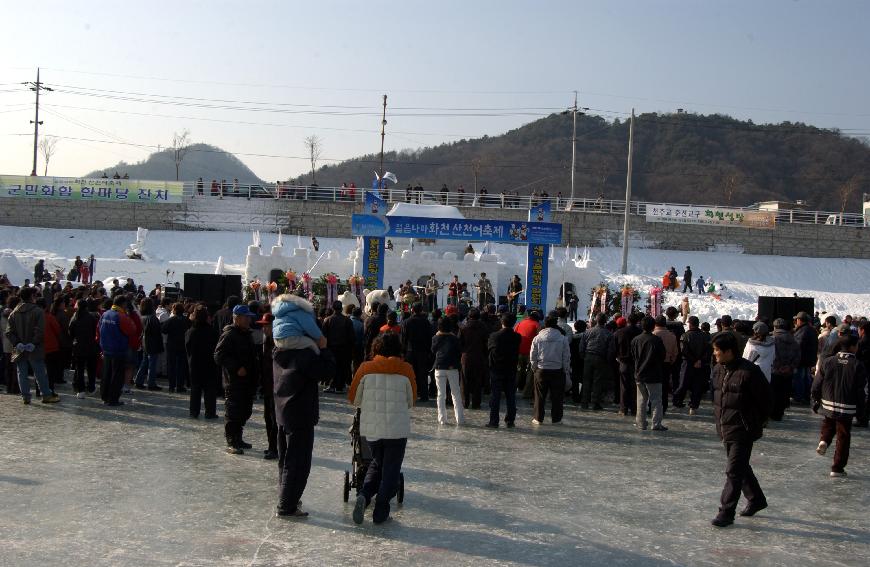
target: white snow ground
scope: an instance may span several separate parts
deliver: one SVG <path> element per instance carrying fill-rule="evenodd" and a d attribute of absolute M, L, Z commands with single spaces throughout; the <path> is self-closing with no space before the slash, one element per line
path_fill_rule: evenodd
<path fill-rule="evenodd" d="M 758 295 L 790 296 L 795 293 L 816 298 L 816 310 L 828 313 L 861 315 L 870 312 L 870 260 L 830 259 L 747 255 L 721 252 L 693 252 L 643 249 L 630 249 L 628 276 L 620 276 L 621 250 L 616 248 L 595 248 L 590 251 L 593 269 L 600 269 L 603 280 L 615 286 L 627 283 L 640 287 L 643 303 L 650 286 L 660 282 L 663 273 L 673 264 L 681 275 L 685 267 L 690 264 L 695 275 L 712 276 L 718 285 L 726 284 L 720 301 L 708 296 L 691 295 L 691 312 L 710 323 L 725 312 L 743 320 L 755 318 Z M 135 231 L 114 231 L 32 228 L 0 226 L 0 253 L 13 254 L 30 274 L 37 259 L 44 258 L 49 269 L 60 267 L 66 272 L 77 254 L 84 258 L 93 253 L 97 259 L 96 277 L 100 279 L 130 276 L 150 290 L 155 283 L 167 281 L 166 271 L 174 272 L 169 281 L 183 281 L 184 272 L 213 273 L 219 256 L 224 256 L 225 273 L 243 273 L 247 247 L 251 242 L 251 233 L 242 232 L 202 231 L 149 231 L 146 247 L 148 261 L 127 260 L 123 250 L 135 240 Z M 335 250 L 344 258 L 357 245 L 354 239 L 320 238 L 321 250 Z M 496 243 L 491 250 L 509 262 L 525 262 L 525 248 Z M 278 234 L 262 235 L 262 249 L 267 252 L 277 242 Z M 665 295 L 665 305 L 678 306 L 682 293 Z M 284 236 L 284 245 L 291 248 L 297 245 L 297 236 Z M 389 275 L 390 281 L 404 281 L 410 274 Z M 564 254 L 564 247 L 553 252 L 558 260 Z M 302 245 L 307 247 L 310 237 L 303 236 Z M 578 292 L 585 303 L 587 289 Z M 402 242 L 394 241 L 398 250 L 404 246 Z"/>

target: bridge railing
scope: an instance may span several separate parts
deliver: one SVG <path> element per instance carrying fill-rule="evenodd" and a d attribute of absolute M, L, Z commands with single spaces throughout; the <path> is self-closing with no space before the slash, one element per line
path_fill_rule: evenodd
<path fill-rule="evenodd" d="M 439 204 L 452 206 L 527 210 L 546 199 L 550 200 L 556 211 L 623 215 L 625 211 L 625 200 L 593 199 L 580 197 L 572 199 L 559 196 L 504 195 L 500 193 L 461 193 L 457 191 L 420 191 L 392 188 L 380 191 L 381 197 L 389 203 Z M 196 182 L 185 182 L 184 187 L 184 197 L 211 199 L 261 199 L 359 203 L 363 202 L 366 188 L 358 187 L 322 187 L 315 185 L 277 184 L 251 184 Z M 854 227 L 868 226 L 862 214 L 789 209 L 775 211 L 777 223 L 840 225 Z M 645 216 L 647 206 L 661 206 L 661 202 L 630 201 L 629 210 L 631 215 Z M 707 205 L 669 203 L 670 206 L 686 206 L 703 207 Z M 750 211 L 758 211 L 756 207 L 729 207 Z"/>

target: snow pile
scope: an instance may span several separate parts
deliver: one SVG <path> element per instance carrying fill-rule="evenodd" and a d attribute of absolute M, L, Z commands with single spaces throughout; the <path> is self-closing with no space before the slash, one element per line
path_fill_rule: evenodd
<path fill-rule="evenodd" d="M 5 274 L 13 285 L 22 285 L 25 279 L 31 279 L 31 273 L 23 266 L 16 256 L 2 251 L 0 254 L 0 275 Z"/>

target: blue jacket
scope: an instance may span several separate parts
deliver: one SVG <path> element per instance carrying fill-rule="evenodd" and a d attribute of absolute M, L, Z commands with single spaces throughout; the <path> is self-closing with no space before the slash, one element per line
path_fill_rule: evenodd
<path fill-rule="evenodd" d="M 317 325 L 313 307 L 310 302 L 300 297 L 289 294 L 283 294 L 275 299 L 272 303 L 272 313 L 275 318 L 273 322 L 273 339 L 282 339 L 290 337 L 307 336 L 316 341 L 322 337 L 322 333 Z"/>
<path fill-rule="evenodd" d="M 100 319 L 99 328 L 100 346 L 104 354 L 108 356 L 119 356 L 126 355 L 129 347 L 129 335 L 132 322 L 125 315 L 113 309 L 104 313 Z"/>

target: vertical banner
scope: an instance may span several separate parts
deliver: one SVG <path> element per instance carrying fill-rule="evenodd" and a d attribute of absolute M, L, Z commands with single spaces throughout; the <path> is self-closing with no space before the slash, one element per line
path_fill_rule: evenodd
<path fill-rule="evenodd" d="M 548 276 L 548 259 L 550 246 L 547 244 L 530 244 L 528 247 L 527 264 L 525 294 L 525 304 L 527 309 L 534 309 L 544 311 L 546 307 L 546 303 Z"/>
<path fill-rule="evenodd" d="M 384 271 L 385 239 L 381 237 L 364 237 L 363 250 L 363 274 L 365 288 L 370 290 L 383 289 Z"/>
<path fill-rule="evenodd" d="M 365 196 L 364 213 L 367 214 L 382 216 L 386 214 L 387 210 L 387 203 L 372 191 L 366 191 Z"/>
<path fill-rule="evenodd" d="M 527 264 L 525 294 L 525 304 L 527 309 L 535 309 L 545 312 L 547 291 L 550 244 L 529 244 L 527 254 Z M 534 206 L 529 210 L 528 217 L 529 222 L 551 222 L 552 214 L 552 208 L 551 201 L 547 200 Z"/>

